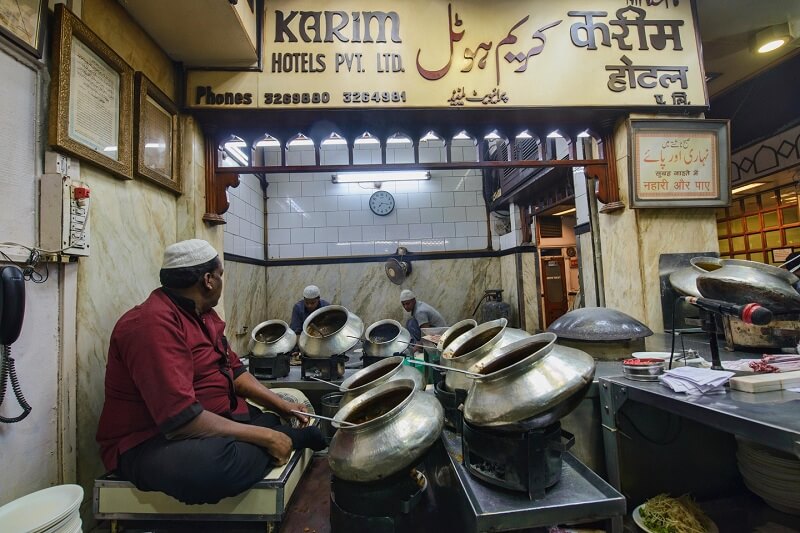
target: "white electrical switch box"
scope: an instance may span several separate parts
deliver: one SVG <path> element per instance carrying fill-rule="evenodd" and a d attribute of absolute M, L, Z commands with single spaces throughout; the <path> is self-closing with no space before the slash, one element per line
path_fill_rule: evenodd
<path fill-rule="evenodd" d="M 65 255 L 88 256 L 90 247 L 89 208 L 90 188 L 84 183 L 56 173 L 42 175 L 40 182 L 40 247 L 45 250 Z"/>

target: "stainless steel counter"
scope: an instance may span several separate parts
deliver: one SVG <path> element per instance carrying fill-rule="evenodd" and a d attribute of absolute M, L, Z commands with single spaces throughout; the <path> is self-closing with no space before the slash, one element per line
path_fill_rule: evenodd
<path fill-rule="evenodd" d="M 453 513 L 453 530 L 473 532 L 494 531 L 505 531 L 562 524 L 574 524 L 607 520 L 609 530 L 621 531 L 622 519 L 626 511 L 625 498 L 571 454 L 566 452 L 563 457 L 562 477 L 559 482 L 548 490 L 544 499 L 531 501 L 524 493 L 501 489 L 485 483 L 470 475 L 462 464 L 462 452 L 460 436 L 446 429 L 442 435 L 440 444 L 432 455 L 432 482 L 438 498 L 454 504 L 446 507 Z"/>

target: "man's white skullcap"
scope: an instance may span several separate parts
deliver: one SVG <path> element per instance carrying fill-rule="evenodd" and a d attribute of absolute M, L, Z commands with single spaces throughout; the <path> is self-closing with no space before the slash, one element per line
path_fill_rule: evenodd
<path fill-rule="evenodd" d="M 162 267 L 162 269 L 175 269 L 199 265 L 207 262 L 218 256 L 218 252 L 206 241 L 201 239 L 189 239 L 172 244 L 165 249 Z"/>
<path fill-rule="evenodd" d="M 415 294 L 410 290 L 406 289 L 405 289 L 401 291 L 400 297 L 400 301 L 403 302 L 411 300 L 416 298 Z"/>
<path fill-rule="evenodd" d="M 320 297 L 320 290 L 317 286 L 313 285 L 308 285 L 310 286 L 305 287 L 303 291 L 303 297 L 306 299 L 312 299 Z"/>

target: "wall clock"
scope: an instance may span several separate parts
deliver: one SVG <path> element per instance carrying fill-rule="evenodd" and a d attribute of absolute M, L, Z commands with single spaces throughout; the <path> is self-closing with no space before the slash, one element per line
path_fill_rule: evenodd
<path fill-rule="evenodd" d="M 369 200 L 369 206 L 372 212 L 379 216 L 385 216 L 391 213 L 395 206 L 395 200 L 391 193 L 387 191 L 379 190 L 372 194 Z"/>

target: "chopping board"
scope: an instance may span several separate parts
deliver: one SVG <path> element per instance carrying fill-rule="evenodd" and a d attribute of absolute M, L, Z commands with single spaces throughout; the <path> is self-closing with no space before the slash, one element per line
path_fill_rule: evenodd
<path fill-rule="evenodd" d="M 741 391 L 754 393 L 776 391 L 787 388 L 800 386 L 800 371 L 791 371 L 793 372 L 774 373 L 744 376 L 731 378 L 730 383 L 730 388 Z"/>

